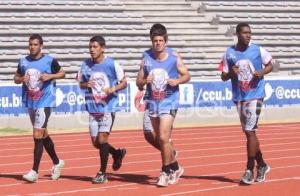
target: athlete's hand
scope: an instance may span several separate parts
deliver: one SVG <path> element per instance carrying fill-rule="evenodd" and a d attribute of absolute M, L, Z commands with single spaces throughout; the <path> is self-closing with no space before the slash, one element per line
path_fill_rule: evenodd
<path fill-rule="evenodd" d="M 89 80 L 87 83 L 87 87 L 90 88 L 91 88 L 95 87 L 95 83 L 94 80 Z"/>
<path fill-rule="evenodd" d="M 232 72 L 232 74 L 237 75 L 240 73 L 240 70 L 238 66 L 233 66 L 231 70 Z"/>
<path fill-rule="evenodd" d="M 264 76 L 264 71 L 262 70 L 260 71 L 255 71 L 253 75 L 258 78 L 260 78 Z"/>
<path fill-rule="evenodd" d="M 148 75 L 146 79 L 147 83 L 152 83 L 154 79 L 154 75 L 153 74 L 149 74 L 151 75 Z"/>
<path fill-rule="evenodd" d="M 30 77 L 28 77 L 30 76 L 26 74 L 22 77 L 22 81 L 26 83 L 29 82 Z"/>
<path fill-rule="evenodd" d="M 170 86 L 174 87 L 178 85 L 179 85 L 179 80 L 177 79 L 168 79 L 167 82 Z"/>
<path fill-rule="evenodd" d="M 114 93 L 115 93 L 115 88 L 113 87 L 111 88 L 106 88 L 102 90 L 106 93 L 106 95 L 110 96 L 108 95 L 110 95 Z"/>
<path fill-rule="evenodd" d="M 40 80 L 44 82 L 49 80 L 53 79 L 53 75 L 51 74 L 47 74 L 45 73 L 41 75 Z"/>

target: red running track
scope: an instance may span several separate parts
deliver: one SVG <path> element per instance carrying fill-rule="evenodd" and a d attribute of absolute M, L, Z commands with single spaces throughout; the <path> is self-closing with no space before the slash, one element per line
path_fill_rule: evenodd
<path fill-rule="evenodd" d="M 239 126 L 192 128 L 180 128 L 173 131 L 173 141 L 178 152 L 178 161 L 184 167 L 185 172 L 178 184 L 169 186 L 165 188 L 157 188 L 156 183 L 161 165 L 160 153 L 145 142 L 142 131 L 120 131 L 111 133 L 110 143 L 116 147 L 126 147 L 127 153 L 122 168 L 117 172 L 113 172 L 111 168 L 111 158 L 108 166 L 109 182 L 105 184 L 92 184 L 91 180 L 99 168 L 99 159 L 97 150 L 92 147 L 88 133 L 60 134 L 52 135 L 58 153 L 61 159 L 65 160 L 67 166 L 63 169 L 61 178 L 56 181 L 50 179 L 50 171 L 52 164 L 45 150 L 41 162 L 38 182 L 32 184 L 23 181 L 21 177 L 24 173 L 28 172 L 32 165 L 33 142 L 31 136 L 11 137 L 0 137 L 0 195 L 95 195 L 104 194 L 117 196 L 118 195 L 162 195 L 166 196 L 179 195 L 217 195 L 244 196 L 248 195 L 277 196 L 286 196 L 300 195 L 300 124 L 275 124 L 271 125 L 262 125 L 258 133 L 264 157 L 272 169 L 267 178 L 266 182 L 249 186 L 239 185 L 239 179 L 244 171 L 246 157 L 245 138 Z"/>

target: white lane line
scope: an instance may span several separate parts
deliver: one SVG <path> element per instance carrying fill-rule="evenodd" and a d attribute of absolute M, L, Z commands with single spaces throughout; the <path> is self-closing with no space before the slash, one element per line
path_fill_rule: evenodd
<path fill-rule="evenodd" d="M 185 165 L 184 167 L 185 171 L 187 169 L 198 168 L 214 166 L 220 166 L 236 164 L 244 163 L 246 161 L 244 160 L 240 161 L 224 162 L 219 163 L 201 164 L 192 165 L 188 166 Z M 119 173 L 122 174 L 126 174 L 154 172 L 158 173 L 161 169 L 152 169 L 150 170 L 141 170 L 137 171 L 137 170 Z M 280 157 L 265 159 L 268 161 L 274 161 L 279 160 L 296 159 L 300 158 L 300 156 L 286 156 L 284 157 Z M 64 170 L 73 170 L 89 168 L 95 168 L 100 166 L 98 165 L 91 165 L 87 166 L 83 166 L 73 167 L 64 168 Z M 272 168 L 272 170 L 289 168 L 300 167 L 300 165 L 286 165 L 281 167 L 281 166 Z M 234 172 L 219 173 L 215 174 L 210 174 L 204 176 L 223 175 L 236 173 L 240 173 L 244 171 L 232 171 Z M 19 172 L 3 173 L 2 172 L 2 176 L 6 176 L 19 174 L 21 176 L 20 172 L 21 174 L 25 173 L 25 171 L 17 171 Z M 0 185 L 0 187 L 7 187 L 19 185 L 21 185 L 24 183 L 15 183 L 11 184 L 6 184 Z M 39 183 L 43 183 L 46 182 L 50 183 L 56 181 L 50 180 L 39 180 Z M 145 161 L 135 162 L 123 163 L 126 164 L 130 165 L 132 164 L 145 163 Z M 60 181 L 65 181 L 69 179 L 67 179 L 61 178 Z M 50 171 L 48 170 L 40 170 L 40 172 Z M 158 162 L 162 160 L 160 160 L 155 160 L 155 162 Z M 109 167 L 112 164 L 108 164 Z M 203 174 L 202 174 L 198 176 L 203 176 Z M 152 161 L 146 161 L 149 162 L 154 162 Z"/>
<path fill-rule="evenodd" d="M 203 134 L 208 134 L 212 132 L 212 130 L 222 130 L 232 128 L 232 129 L 236 129 L 240 130 L 235 132 L 241 132 L 239 124 L 234 126 L 224 126 L 198 127 L 197 127 L 175 128 L 173 134 L 175 134 L 179 132 L 185 132 L 187 133 L 193 131 L 199 132 Z M 299 125 L 291 124 L 293 125 L 285 124 L 283 125 L 260 125 L 259 129 L 263 131 L 268 131 L 270 127 L 272 131 L 295 130 L 294 129 L 297 131 L 300 131 L 299 129 L 300 123 Z M 77 137 L 83 135 L 89 136 L 88 131 L 88 130 L 85 132 L 66 133 L 58 134 L 60 133 L 55 133 L 51 134 L 51 137 L 55 138 L 72 137 Z M 3 136 L 5 137 L 0 137 L 0 141 L 17 140 L 31 139 L 33 137 L 31 136 Z M 126 130 L 124 131 L 120 130 L 118 131 L 114 131 L 113 134 L 114 136 L 119 135 L 130 134 L 143 133 L 143 131 L 141 130 L 134 130 L 130 131 Z M 223 131 L 219 133 L 226 133 L 229 131 Z M 206 132 L 201 132 L 204 131 Z"/>
<path fill-rule="evenodd" d="M 204 137 L 196 137 L 197 139 L 212 139 L 225 138 L 236 137 L 236 135 L 225 135 L 225 136 L 222 134 L 234 133 L 241 133 L 241 131 L 236 131 L 228 132 L 224 131 L 224 132 L 219 132 L 219 133 L 215 132 L 213 132 L 214 136 L 210 136 Z M 184 135 L 186 139 L 191 139 L 195 138 L 195 137 L 189 138 L 188 137 L 188 136 L 201 135 L 210 135 L 213 133 L 211 132 L 206 132 L 205 134 L 201 133 L 190 133 L 187 131 L 186 133 L 180 134 L 173 134 L 174 141 L 175 140 L 183 140 L 174 138 L 174 136 L 180 136 Z M 270 136 L 277 135 L 287 135 L 292 134 L 290 135 L 300 134 L 300 131 L 295 133 L 296 132 L 289 132 L 283 131 L 285 132 L 277 133 L 273 133 L 275 132 L 269 133 L 262 133 L 258 132 L 258 134 L 261 138 L 263 136 L 267 136 L 272 135 Z M 139 136 L 123 136 L 125 137 L 119 136 L 115 136 L 111 138 L 111 141 L 123 139 L 131 139 L 135 138 L 142 139 L 137 141 L 143 141 L 144 137 L 141 133 Z M 55 141 L 56 144 L 59 143 L 73 142 L 80 141 L 87 141 L 89 137 L 89 136 L 85 137 L 81 137 L 77 139 L 67 139 L 59 140 Z M 1 143 L 0 142 L 0 146 L 18 145 L 18 146 L 22 144 L 33 144 L 33 141 L 25 141 L 23 142 Z M 215 135 L 219 134 L 223 136 L 216 136 Z M 137 142 L 135 141 L 130 141 L 133 142 Z"/>
<path fill-rule="evenodd" d="M 140 188 L 138 187 L 129 187 L 125 188 L 121 187 L 123 188 L 118 188 L 118 190 L 123 191 L 127 191 L 136 190 Z"/>
<path fill-rule="evenodd" d="M 239 186 L 239 184 L 235 184 L 235 185 L 226 186 L 210 188 L 193 190 L 191 191 L 187 191 L 174 193 L 168 194 L 164 194 L 161 196 L 166 196 L 181 195 L 190 194 L 198 192 L 206 192 L 214 190 L 237 187 Z M 30 195 L 54 195 L 59 194 L 57 195 L 65 194 L 76 193 L 80 192 L 84 192 L 96 191 L 106 189 L 108 189 L 108 187 L 101 187 L 97 188 L 93 188 L 79 189 L 70 191 L 66 191 L 51 193 L 35 193 Z M 289 177 L 287 178 L 279 178 L 265 181 L 264 183 L 269 183 L 281 181 L 288 181 L 293 180 L 297 177 Z M 125 186 L 117 185 L 116 186 L 112 186 L 109 188 L 123 187 Z M 132 183 L 128 185 L 127 186 L 137 185 L 139 183 Z"/>
<path fill-rule="evenodd" d="M 192 194 L 202 192 L 207 192 L 215 190 L 227 189 L 241 186 L 239 184 L 235 184 L 235 185 L 224 186 L 211 188 L 199 189 L 188 191 L 179 192 L 167 194 L 163 194 L 160 196 L 168 196 L 183 195 Z M 267 180 L 263 183 L 269 183 L 283 181 L 288 181 L 293 180 L 298 177 L 291 177 L 287 178 L 280 178 L 269 180 Z"/>
<path fill-rule="evenodd" d="M 202 151 L 216 150 L 233 149 L 245 148 L 245 146 L 243 145 L 241 146 L 222 147 L 210 148 L 197 148 L 197 150 Z M 88 150 L 64 151 L 59 151 L 59 154 L 65 154 L 84 153 L 93 152 L 97 151 L 94 149 L 90 149 L 92 150 Z M 262 144 L 260 145 L 261 147 L 276 146 L 281 146 L 295 144 L 299 144 L 300 142 L 300 141 L 298 142 L 279 143 L 266 144 Z M 9 158 L 13 157 L 13 158 L 17 157 L 21 157 L 32 156 L 32 153 L 29 154 L 10 155 L 8 155 L 0 156 L 0 158 Z M 199 143 L 181 143 L 175 145 L 177 146 L 187 146 L 201 144 L 201 142 Z M 141 149 L 149 148 L 153 149 L 153 147 L 149 145 L 145 145 L 147 146 L 140 146 Z M 177 150 L 177 152 L 187 152 L 192 151 L 194 150 Z M 126 156 L 138 156 L 141 154 L 129 154 Z M 158 153 L 143 153 L 146 155 L 153 155 Z M 129 147 L 125 149 L 131 149 L 134 147 Z"/>
<path fill-rule="evenodd" d="M 245 139 L 235 140 L 219 140 L 223 138 L 229 138 L 227 137 L 214 137 L 215 141 L 201 142 L 201 144 L 213 144 L 218 143 L 216 144 L 224 143 L 241 142 L 246 141 Z M 88 143 L 81 144 L 67 145 L 69 144 L 63 145 L 55 145 L 57 149 L 58 148 L 76 147 L 81 146 L 79 147 L 87 146 L 91 146 L 91 144 L 87 142 Z M 260 141 L 276 140 L 287 139 L 296 139 L 300 138 L 300 136 L 298 137 L 293 136 L 291 137 L 287 137 L 261 138 Z M 10 151 L 30 150 L 32 150 L 32 147 L 24 148 L 25 147 L 21 148 L 22 147 L 18 148 L 10 148 L 6 149 L 4 148 L 0 149 L 0 152 L 5 151 L 5 152 Z M 114 145 L 125 144 L 131 143 L 129 144 L 138 143 L 146 143 L 146 141 L 145 140 L 142 140 L 138 141 L 133 141 L 127 142 L 129 141 L 119 142 L 114 142 L 113 141 Z M 171 139 L 175 142 L 182 141 L 186 142 L 188 139 L 188 141 L 193 140 L 202 140 L 203 138 L 201 137 L 199 138 L 193 138 Z M 136 146 L 134 147 L 129 147 L 132 148 L 140 148 L 140 146 Z M 229 136 L 234 138 L 237 136 Z M 272 135 L 277 135 L 275 134 L 269 134 Z M 207 138 L 204 139 L 207 140 Z M 280 135 L 282 134 L 277 134 Z"/>
<path fill-rule="evenodd" d="M 68 194 L 75 193 L 84 192 L 99 191 L 104 189 L 104 190 L 112 188 L 126 187 L 130 186 L 137 185 L 137 183 L 128 183 L 120 185 L 107 186 L 103 186 L 95 188 L 78 189 L 76 190 L 66 191 L 51 193 L 34 193 L 29 195 L 38 196 L 44 196 L 53 195 Z"/>
<path fill-rule="evenodd" d="M 186 158 L 184 157 L 180 157 L 179 160 L 191 159 L 206 158 L 210 158 L 221 157 L 230 156 L 245 155 L 245 152 L 240 152 L 242 153 L 226 153 L 214 155 L 206 155 L 191 157 Z M 288 149 L 270 150 L 264 150 L 264 153 L 283 152 L 294 151 L 300 151 L 300 148 L 292 148 Z M 73 161 L 84 160 L 99 159 L 99 156 L 86 156 L 88 157 L 78 158 L 74 158 L 64 159 L 64 161 Z M 6 163 L 0 164 L 0 166 L 8 166 L 21 165 L 32 164 L 32 161 L 28 162 L 26 162 L 22 161 L 24 162 Z M 128 157 L 135 156 L 143 156 L 147 154 L 153 155 L 158 154 L 159 154 L 158 150 L 157 152 L 151 153 L 140 153 L 128 155 Z M 180 152 L 192 152 L 203 151 L 200 149 L 195 149 L 191 150 L 183 150 Z M 46 161 L 41 161 L 41 163 L 51 163 L 52 161 L 53 160 L 50 160 Z"/>
<path fill-rule="evenodd" d="M 243 146 L 235 146 L 225 147 L 207 148 L 197 148 L 197 151 L 214 150 L 234 149 L 245 148 L 245 145 L 241 145 Z M 94 152 L 97 150 L 93 149 L 90 149 L 92 150 L 77 150 L 71 151 L 73 150 L 67 151 L 59 151 L 59 153 L 60 155 L 65 154 L 84 153 Z M 282 146 L 295 144 L 299 144 L 300 142 L 300 141 L 298 142 L 291 142 L 281 143 L 267 144 L 263 144 L 259 145 L 262 147 L 275 146 Z M 10 155 L 6 155 L 0 156 L 0 158 L 22 157 L 31 156 L 32 156 L 32 153 L 28 154 Z M 177 146 L 192 146 L 200 144 L 203 144 L 200 142 L 198 143 L 179 143 L 175 145 Z M 150 148 L 153 149 L 153 147 L 149 145 L 145 145 L 147 146 L 141 146 L 139 147 L 144 149 L 146 148 Z M 188 152 L 193 151 L 195 150 L 177 150 L 177 152 Z M 143 154 L 128 154 L 127 157 L 135 156 L 139 156 Z M 159 153 L 157 152 L 153 153 L 145 153 L 142 155 L 153 155 Z M 125 149 L 131 149 L 134 147 L 128 147 Z"/>

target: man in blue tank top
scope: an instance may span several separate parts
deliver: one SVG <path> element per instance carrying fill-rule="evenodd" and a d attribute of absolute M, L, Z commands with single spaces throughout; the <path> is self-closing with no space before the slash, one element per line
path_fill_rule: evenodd
<path fill-rule="evenodd" d="M 104 55 L 105 47 L 105 39 L 101 36 L 95 36 L 90 39 L 89 47 L 91 58 L 84 60 L 78 74 L 79 87 L 85 91 L 85 100 L 86 108 L 89 114 L 89 129 L 92 143 L 95 148 L 99 149 L 100 161 L 101 165 L 100 168 L 92 182 L 96 184 L 100 183 L 104 183 L 108 181 L 106 171 L 109 153 L 113 155 L 113 170 L 117 170 L 121 167 L 123 159 L 126 153 L 126 149 L 116 149 L 108 143 L 109 136 L 115 119 L 115 114 L 118 110 L 118 91 L 127 87 L 127 83 L 125 74 L 118 62 L 111 58 Z"/>
<path fill-rule="evenodd" d="M 270 166 L 267 165 L 264 160 L 260 149 L 259 142 L 256 133 L 258 127 L 257 124 L 261 110 L 263 100 L 265 96 L 264 87 L 265 85 L 264 76 L 272 71 L 273 68 L 272 63 L 272 56 L 263 48 L 251 42 L 251 31 L 250 26 L 246 23 L 239 23 L 236 28 L 236 32 L 238 40 L 237 44 L 228 48 L 224 56 L 223 63 L 222 75 L 221 77 L 223 81 L 231 80 L 232 85 L 233 99 L 237 107 L 242 127 L 247 139 L 247 153 L 248 159 L 246 169 L 241 179 L 241 182 L 247 184 L 252 184 L 254 181 L 253 171 L 256 159 L 257 165 L 257 175 L 255 181 L 258 182 L 264 182 L 266 175 L 270 170 Z"/>
<path fill-rule="evenodd" d="M 52 169 L 51 179 L 56 180 L 60 177 L 61 170 L 64 166 L 64 161 L 59 159 L 55 151 L 53 142 L 48 134 L 47 127 L 48 120 L 51 114 L 52 108 L 56 107 L 55 88 L 55 79 L 63 78 L 65 74 L 62 68 L 58 63 L 57 60 L 50 56 L 42 53 L 43 41 L 42 37 L 38 34 L 32 34 L 29 39 L 29 48 L 30 54 L 27 56 L 20 59 L 14 78 L 15 83 L 19 84 L 23 83 L 22 92 L 23 103 L 28 109 L 30 119 L 33 126 L 34 150 L 34 161 L 32 169 L 27 174 L 23 175 L 23 179 L 30 182 L 34 182 L 38 180 L 38 170 L 44 147 L 51 158 L 54 165 Z"/>
<path fill-rule="evenodd" d="M 166 47 L 168 37 L 166 28 L 160 24 L 154 24 L 150 31 L 150 36 L 152 44 L 152 48 L 143 52 L 143 58 L 137 78 L 136 82 L 138 87 L 141 89 L 146 84 L 147 107 L 153 128 L 158 137 L 162 160 L 162 169 L 158 180 L 157 185 L 165 187 L 169 184 L 173 184 L 177 183 L 179 178 L 183 173 L 183 168 L 178 163 L 175 157 L 170 143 L 171 131 L 179 103 L 179 84 L 186 83 L 191 79 L 187 68 L 185 67 L 179 54 L 171 49 Z"/>

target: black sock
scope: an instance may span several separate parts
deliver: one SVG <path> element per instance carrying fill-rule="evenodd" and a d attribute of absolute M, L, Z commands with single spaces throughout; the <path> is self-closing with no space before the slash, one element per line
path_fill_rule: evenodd
<path fill-rule="evenodd" d="M 53 164 L 55 165 L 59 163 L 59 160 L 54 148 L 54 144 L 51 138 L 49 137 L 51 136 L 47 136 L 47 137 L 43 139 L 43 144 L 45 148 L 45 149 L 49 155 L 52 160 Z"/>
<path fill-rule="evenodd" d="M 108 148 L 110 155 L 111 153 L 113 157 L 117 157 L 119 154 L 118 155 L 119 151 L 114 148 L 114 147 L 107 143 L 108 144 Z"/>
<path fill-rule="evenodd" d="M 100 171 L 103 173 L 106 173 L 107 163 L 108 163 L 109 151 L 109 146 L 111 146 L 107 143 L 102 143 L 104 144 L 100 144 L 100 148 L 99 152 L 101 165 Z"/>
<path fill-rule="evenodd" d="M 255 159 L 258 165 L 259 166 L 263 167 L 267 165 L 266 164 L 263 159 L 261 151 L 260 150 L 256 153 L 255 158 Z"/>
<path fill-rule="evenodd" d="M 170 167 L 173 171 L 177 171 L 179 168 L 178 162 L 176 161 L 172 163 L 171 162 Z"/>
<path fill-rule="evenodd" d="M 163 165 L 162 167 L 162 171 L 168 174 L 169 174 L 171 169 L 170 164 L 168 165 Z"/>
<path fill-rule="evenodd" d="M 43 148 L 43 141 L 42 139 L 38 139 L 34 138 L 34 144 L 35 142 L 34 151 L 34 161 L 32 170 L 36 171 L 38 173 L 39 166 L 41 158 L 42 158 Z"/>
<path fill-rule="evenodd" d="M 254 168 L 255 161 L 255 157 L 248 157 L 247 168 L 247 169 L 252 171 Z"/>

